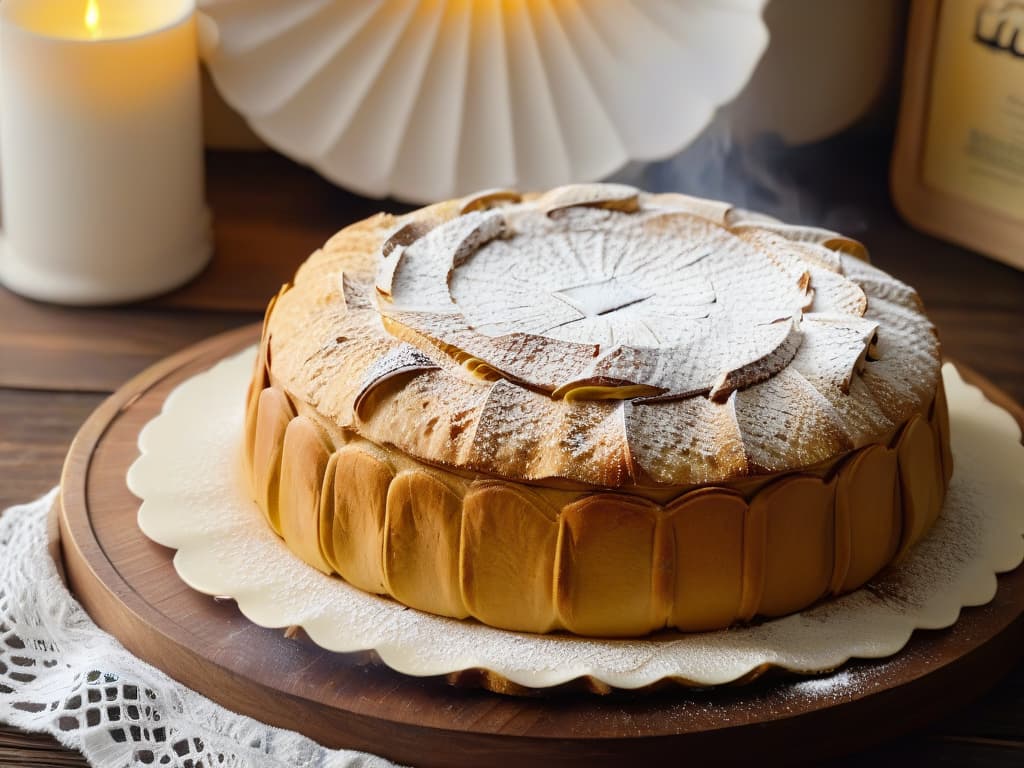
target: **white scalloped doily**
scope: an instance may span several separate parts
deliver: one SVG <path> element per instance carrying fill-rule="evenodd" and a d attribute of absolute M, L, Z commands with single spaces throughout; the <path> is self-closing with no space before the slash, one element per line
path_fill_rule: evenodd
<path fill-rule="evenodd" d="M 587 675 L 619 688 L 638 688 L 671 676 L 705 686 L 735 681 L 764 664 L 807 673 L 831 670 L 853 657 L 879 659 L 903 648 L 915 628 L 945 628 L 956 621 L 961 607 L 985 604 L 993 598 L 997 585 L 995 574 L 1014 569 L 1024 558 L 1024 515 L 1020 501 L 1024 487 L 1024 449 L 1015 419 L 964 382 L 950 364 L 943 371 L 950 407 L 956 472 L 942 514 L 933 529 L 902 564 L 856 592 L 792 616 L 749 627 L 702 634 L 665 633 L 637 640 L 607 640 L 511 632 L 414 611 L 386 598 L 369 595 L 300 562 L 270 530 L 242 483 L 240 454 L 244 397 L 255 353 L 250 348 L 179 385 L 139 437 L 141 455 L 128 472 L 128 487 L 144 500 L 139 513 L 140 528 L 152 539 L 177 551 L 173 562 L 184 581 L 202 593 L 233 597 L 247 618 L 265 627 L 301 626 L 316 644 L 337 652 L 375 650 L 386 665 L 409 675 L 436 675 L 472 668 L 490 669 L 520 685 L 545 688 Z"/>

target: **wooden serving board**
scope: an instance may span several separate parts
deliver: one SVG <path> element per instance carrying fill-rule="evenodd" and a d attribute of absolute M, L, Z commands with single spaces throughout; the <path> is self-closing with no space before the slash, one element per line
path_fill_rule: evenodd
<path fill-rule="evenodd" d="M 126 384 L 89 418 L 73 443 L 64 468 L 59 522 L 64 563 L 71 588 L 98 625 L 115 635 L 132 652 L 228 708 L 307 735 L 328 746 L 364 750 L 416 766 L 599 765 L 712 760 L 715 765 L 744 762 L 767 755 L 805 760 L 857 750 L 918 726 L 965 703 L 989 687 L 1024 654 L 1024 567 L 1000 577 L 997 598 L 982 608 L 966 609 L 957 624 L 945 631 L 917 631 L 902 653 L 882 661 L 854 661 L 835 673 L 808 679 L 777 675 L 746 685 L 705 691 L 615 692 L 605 697 L 566 689 L 532 697 L 513 697 L 449 685 L 443 678 L 413 678 L 393 672 L 369 654 L 335 654 L 248 622 L 231 601 L 218 601 L 191 590 L 175 575 L 171 551 L 148 540 L 136 526 L 138 501 L 125 486 L 125 472 L 137 455 L 137 435 L 175 385 L 257 340 L 258 328 L 250 327 L 212 338 L 159 363 Z M 987 382 L 968 375 L 994 401 L 1007 408 L 1024 424 L 1024 411 Z"/>

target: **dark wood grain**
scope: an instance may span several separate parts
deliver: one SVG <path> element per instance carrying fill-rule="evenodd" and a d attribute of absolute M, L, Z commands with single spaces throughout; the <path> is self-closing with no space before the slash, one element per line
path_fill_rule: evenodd
<path fill-rule="evenodd" d="M 939 328 L 945 354 L 980 371 L 1018 402 L 1024 401 L 1024 315 L 1019 307 L 1016 311 L 1001 311 L 982 308 L 938 307 L 929 311 Z M 1024 307 L 1024 287 L 1019 299 Z"/>
<path fill-rule="evenodd" d="M 109 393 L 130 377 L 163 357 L 215 333 L 249 323 L 260 316 L 254 313 L 206 312 L 200 311 L 185 313 L 140 306 L 129 309 L 84 309 L 57 307 L 26 300 L 0 287 L 0 387 Z"/>
<path fill-rule="evenodd" d="M 65 749 L 54 739 L 48 735 L 36 734 L 27 734 L 0 723 L 0 766 L 16 766 L 20 768 L 85 768 L 88 764 L 84 757 L 75 752 Z"/>
<path fill-rule="evenodd" d="M 61 534 L 70 585 L 91 615 L 138 656 L 156 662 L 171 675 L 231 708 L 284 727 L 298 729 L 326 745 L 375 751 L 397 761 L 429 766 L 472 766 L 486 753 L 490 765 L 520 765 L 525 759 L 552 765 L 613 765 L 625 760 L 662 761 L 683 753 L 698 761 L 737 765 L 771 749 L 792 759 L 785 746 L 799 742 L 805 758 L 833 756 L 924 724 L 979 694 L 1020 660 L 1024 638 L 1024 569 L 1002 576 L 996 599 L 982 608 L 965 610 L 959 622 L 948 630 L 916 633 L 901 654 L 876 662 L 856 662 L 810 685 L 785 675 L 743 687 L 703 692 L 667 691 L 661 694 L 557 695 L 522 699 L 453 688 L 440 679 L 416 679 L 398 675 L 362 655 L 333 654 L 248 623 L 229 602 L 218 603 L 191 590 L 175 577 L 170 552 L 146 539 L 134 523 L 139 503 L 124 487 L 125 470 L 137 454 L 136 436 L 176 384 L 256 339 L 255 327 L 215 338 L 162 363 L 133 380 L 98 409 L 76 438 L 62 480 Z M 983 747 L 1005 749 L 1005 740 L 988 736 Z M 969 736 L 947 734 L 944 739 L 963 746 Z M 1011 405 L 1023 425 L 1024 410 Z"/>
<path fill-rule="evenodd" d="M 70 444 L 80 425 L 103 399 L 105 395 L 80 393 L 36 391 L 0 391 L 0 511 L 13 504 L 26 502 L 41 495 L 56 485 Z"/>

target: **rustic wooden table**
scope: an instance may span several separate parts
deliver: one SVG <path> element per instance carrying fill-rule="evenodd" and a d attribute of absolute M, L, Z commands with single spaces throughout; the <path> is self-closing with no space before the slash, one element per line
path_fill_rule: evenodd
<path fill-rule="evenodd" d="M 267 299 L 309 253 L 341 226 L 370 214 L 383 205 L 341 192 L 310 172 L 270 153 L 213 153 L 208 158 L 209 196 L 215 219 L 216 257 L 204 274 L 180 291 L 150 302 L 112 309 L 69 309 L 28 302 L 0 288 L 0 509 L 37 497 L 57 483 L 65 452 L 79 425 L 100 402 L 130 376 L 168 354 L 215 333 L 258 320 Z M 892 209 L 886 187 L 886 143 L 849 137 L 790 152 L 785 163 L 789 179 L 818 210 L 831 210 L 865 225 L 859 235 L 869 246 L 875 263 L 918 288 L 940 331 L 946 353 L 976 369 L 1020 402 L 1024 400 L 1024 274 L 907 228 Z M 920 764 L 1014 766 L 1024 765 L 1024 663 L 981 700 L 958 702 L 958 712 L 926 729 L 843 760 L 846 766 Z M 25 734 L 0 724 L 0 765 L 79 766 L 86 762 L 48 737 Z"/>

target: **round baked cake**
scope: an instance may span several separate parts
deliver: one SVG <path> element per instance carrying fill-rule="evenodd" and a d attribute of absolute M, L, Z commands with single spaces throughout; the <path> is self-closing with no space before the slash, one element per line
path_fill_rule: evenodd
<path fill-rule="evenodd" d="M 404 216 L 379 215 L 348 227 L 312 256 L 269 305 L 247 407 L 245 455 L 254 499 L 290 549 L 312 566 L 368 592 L 387 595 L 413 608 L 512 630 L 637 637 L 660 629 L 709 630 L 794 612 L 860 586 L 918 542 L 939 514 L 952 469 L 937 337 L 914 290 L 870 265 L 863 245 L 830 231 L 789 225 L 713 201 L 602 184 L 561 187 L 537 196 L 495 191 L 427 207 Z"/>

